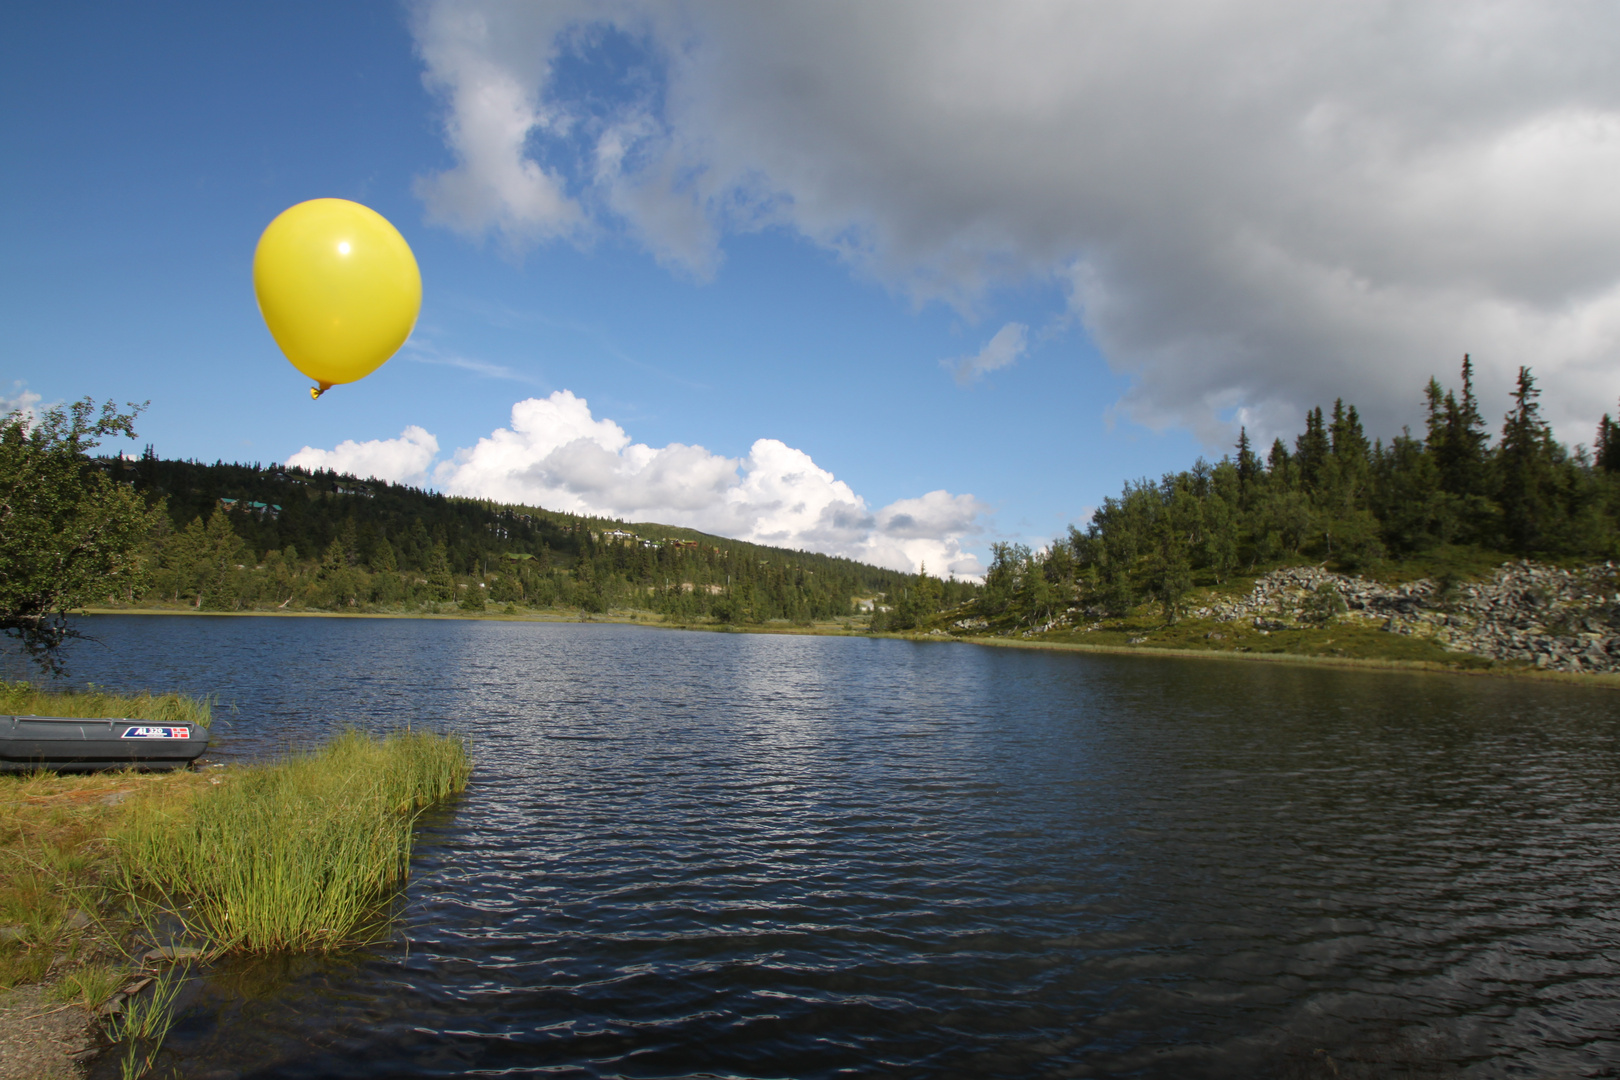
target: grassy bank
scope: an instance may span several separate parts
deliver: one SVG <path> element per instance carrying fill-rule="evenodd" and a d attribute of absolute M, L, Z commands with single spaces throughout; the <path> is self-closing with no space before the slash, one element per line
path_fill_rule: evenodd
<path fill-rule="evenodd" d="M 1366 670 L 1422 672 L 1505 678 L 1620 690 L 1620 674 L 1572 673 L 1490 663 L 1470 665 L 1436 660 L 1378 656 L 1364 657 L 1337 655 L 1330 652 L 1245 651 L 1120 644 L 1107 644 L 1068 640 L 979 637 L 948 638 L 922 634 L 896 634 L 887 636 L 925 641 L 960 641 L 976 645 L 1016 649 L 1081 652 L 1154 658 L 1166 657 L 1203 660 L 1271 663 Z"/>
<path fill-rule="evenodd" d="M 728 622 L 712 617 L 678 617 L 635 608 L 615 608 L 600 612 L 568 607 L 494 606 L 482 611 L 467 610 L 447 603 L 433 609 L 371 606 L 346 610 L 254 608 L 230 611 L 198 610 L 186 605 L 138 605 L 85 607 L 83 615 L 156 615 L 213 618 L 292 618 L 451 620 L 455 621 L 604 623 L 707 630 L 745 630 L 753 632 L 815 634 L 866 633 L 867 616 L 840 616 L 810 621 L 796 621 L 778 618 L 754 622 Z"/>
<path fill-rule="evenodd" d="M 54 1009 L 77 1005 L 104 1017 L 105 1034 L 125 1047 L 124 1075 L 139 1075 L 154 1058 L 182 972 L 164 961 L 236 950 L 328 950 L 373 937 L 384 929 L 391 899 L 406 876 L 415 825 L 422 809 L 466 789 L 471 769 L 462 740 L 418 731 L 379 737 L 350 731 L 321 748 L 263 765 L 150 774 L 129 771 L 70 776 L 46 772 L 0 775 L 0 988 L 43 982 Z M 173 695 L 67 694 L 41 691 L 22 683 L 0 683 L 8 712 L 208 722 L 210 702 Z"/>
<path fill-rule="evenodd" d="M 141 719 L 160 724 L 194 723 L 207 728 L 212 722 L 212 699 L 175 694 L 117 694 L 93 688 L 83 692 L 62 692 L 42 690 L 25 681 L 11 682 L 0 680 L 0 715 L 29 715 L 89 718 Z"/>
<path fill-rule="evenodd" d="M 68 777 L 49 772 L 0 775 L 0 988 L 38 981 L 54 966 L 65 970 L 120 954 L 118 935 L 110 930 L 117 905 L 107 890 L 116 868 L 110 838 L 122 826 L 133 804 L 158 796 L 171 800 L 191 799 L 213 783 L 198 773 L 143 774 L 127 771 Z M 29 683 L 0 681 L 0 714 L 142 719 L 162 723 L 190 722 L 210 726 L 213 717 L 211 700 L 176 694 L 119 694 L 93 688 L 82 693 L 42 690 Z"/>

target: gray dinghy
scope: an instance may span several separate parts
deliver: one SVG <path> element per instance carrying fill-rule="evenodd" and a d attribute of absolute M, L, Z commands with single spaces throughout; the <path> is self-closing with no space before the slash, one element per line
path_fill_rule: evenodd
<path fill-rule="evenodd" d="M 166 770 L 187 767 L 206 750 L 209 740 L 207 728 L 191 723 L 157 724 L 149 721 L 124 719 L 91 719 L 0 715 L 0 772 L 31 771 L 42 768 L 62 772 L 83 772 L 123 768 Z"/>

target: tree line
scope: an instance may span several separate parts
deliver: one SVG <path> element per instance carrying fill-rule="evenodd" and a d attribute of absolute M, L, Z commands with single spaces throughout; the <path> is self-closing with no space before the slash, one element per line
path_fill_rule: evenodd
<path fill-rule="evenodd" d="M 1313 407 L 1292 446 L 1278 437 L 1262 457 L 1243 428 L 1233 452 L 1214 465 L 1201 458 L 1188 470 L 1127 483 L 1119 496 L 1106 499 L 1083 528 L 1071 527 L 1067 539 L 1038 552 L 1016 544 L 995 544 L 978 607 L 983 615 L 1030 624 L 1047 623 L 1077 601 L 1101 614 L 1122 615 L 1149 601 L 1167 622 L 1181 616 L 1190 589 L 1305 558 L 1353 573 L 1457 548 L 1506 556 L 1611 558 L 1620 553 L 1620 424 L 1604 414 L 1591 449 L 1557 443 L 1539 405 L 1540 392 L 1529 368 L 1521 367 L 1495 440 L 1479 408 L 1471 360 L 1464 356 L 1459 388 L 1447 389 L 1432 377 L 1425 388 L 1425 430 L 1369 442 L 1356 408 L 1338 399 L 1329 412 Z"/>
<path fill-rule="evenodd" d="M 274 608 L 409 610 L 501 606 L 568 607 L 596 613 L 616 608 L 642 609 L 678 620 L 716 619 L 737 624 L 782 619 L 803 623 L 850 614 L 854 597 L 904 593 L 915 577 L 843 558 L 767 547 L 675 527 L 642 525 L 444 495 L 380 481 L 289 467 L 163 460 L 148 448 L 140 459 L 101 458 L 95 464 L 109 479 L 138 491 L 157 514 L 145 554 L 146 573 L 115 598 L 126 603 L 184 603 L 205 611 Z M 939 583 L 940 597 L 972 594 L 966 583 Z"/>
<path fill-rule="evenodd" d="M 1242 429 L 1232 454 L 1163 477 L 1129 482 L 1063 540 L 1041 550 L 996 542 L 983 585 L 904 574 L 837 557 L 765 547 L 674 527 L 641 525 L 462 498 L 379 481 L 278 466 L 163 460 L 149 448 L 139 459 L 88 456 L 100 437 L 133 434 L 134 415 L 85 401 L 35 417 L 0 417 L 0 627 L 41 656 L 71 633 L 64 612 L 103 601 L 184 603 L 200 609 L 278 608 L 412 610 L 505 606 L 642 609 L 680 620 L 805 622 L 850 614 L 856 597 L 878 597 L 872 629 L 912 629 L 971 601 L 979 617 L 1022 625 L 1051 624 L 1077 603 L 1098 614 L 1125 615 L 1147 601 L 1169 622 L 1182 615 L 1191 588 L 1307 558 L 1353 573 L 1442 552 L 1468 550 L 1483 558 L 1516 556 L 1610 558 L 1620 553 L 1620 423 L 1605 413 L 1590 448 L 1557 443 L 1542 413 L 1531 369 L 1520 368 L 1506 414 L 1494 436 L 1477 403 L 1471 360 L 1464 356 L 1457 389 L 1428 380 L 1424 429 L 1370 442 L 1354 404 L 1311 409 L 1292 445 L 1278 437 L 1262 456 Z"/>

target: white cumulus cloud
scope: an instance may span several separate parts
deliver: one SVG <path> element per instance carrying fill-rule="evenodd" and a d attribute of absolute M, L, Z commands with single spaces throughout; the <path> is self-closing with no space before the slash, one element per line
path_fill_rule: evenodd
<path fill-rule="evenodd" d="M 1620 9 L 1594 0 L 1298 4 L 1281 0 L 1175 0 L 1149 5 L 1086 0 L 918 0 L 751 3 L 722 0 L 528 4 L 505 0 L 426 0 L 412 23 L 429 85 L 440 95 L 453 168 L 422 183 L 431 213 L 468 231 L 528 242 L 621 228 L 662 262 L 702 276 L 717 266 L 726 232 L 774 226 L 791 230 L 922 301 L 943 300 L 975 318 L 997 286 L 1056 282 L 1111 365 L 1132 378 L 1121 408 L 1148 425 L 1184 424 L 1221 445 L 1238 419 L 1255 431 L 1296 430 L 1304 408 L 1341 396 L 1358 403 L 1375 431 L 1412 419 L 1427 375 L 1453 376 L 1464 351 L 1473 352 L 1488 407 L 1501 406 L 1517 365 L 1536 368 L 1551 417 L 1579 438 L 1620 393 L 1620 199 L 1620 67 L 1612 56 Z"/>
<path fill-rule="evenodd" d="M 446 493 L 536 506 L 579 514 L 684 526 L 755 543 L 841 555 L 901 570 L 976 577 L 984 567 L 964 545 L 981 532 L 990 508 L 970 495 L 935 491 L 874 510 L 844 482 L 816 464 L 809 455 L 772 438 L 757 439 L 744 458 L 728 458 L 699 446 L 674 443 L 656 448 L 634 441 L 615 420 L 594 417 L 586 400 L 564 389 L 544 398 L 523 399 L 512 407 L 510 424 L 439 461 L 437 439 L 414 425 L 395 440 L 345 441 L 330 451 L 304 447 L 286 463 L 416 484 L 428 481 Z"/>
<path fill-rule="evenodd" d="M 306 446 L 288 458 L 286 464 L 311 470 L 327 469 L 350 475 L 424 487 L 429 480 L 429 469 L 439 451 L 437 439 L 420 426 L 412 425 L 406 428 L 397 439 L 358 441 L 346 440 L 329 451 Z"/>
<path fill-rule="evenodd" d="M 24 383 L 20 381 L 14 381 L 10 394 L 0 392 L 0 417 L 8 416 L 14 413 L 20 414 L 25 423 L 30 424 L 38 418 L 42 396 L 35 392 L 27 390 Z"/>

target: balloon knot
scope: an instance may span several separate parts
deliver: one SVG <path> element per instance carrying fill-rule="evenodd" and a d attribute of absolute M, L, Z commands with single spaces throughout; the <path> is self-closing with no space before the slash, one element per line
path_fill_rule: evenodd
<path fill-rule="evenodd" d="M 312 400 L 316 400 L 329 389 L 334 384 L 322 382 L 316 387 L 310 387 L 309 392 Z"/>

